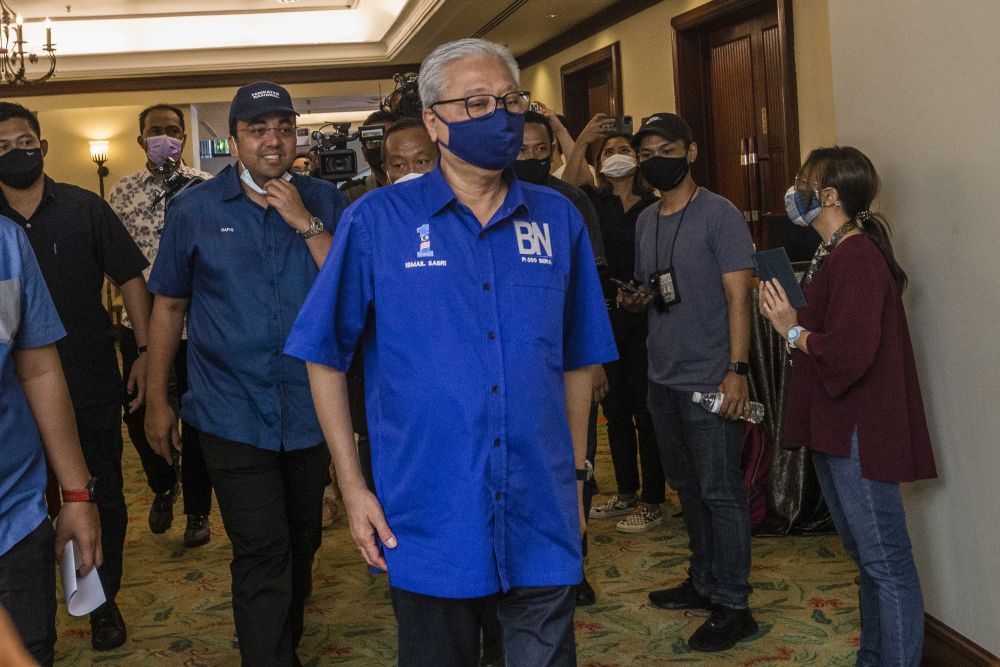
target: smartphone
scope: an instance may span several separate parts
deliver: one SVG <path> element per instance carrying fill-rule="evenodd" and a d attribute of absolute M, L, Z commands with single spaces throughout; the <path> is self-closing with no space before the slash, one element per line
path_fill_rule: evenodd
<path fill-rule="evenodd" d="M 630 283 L 627 283 L 613 277 L 609 277 L 610 282 L 617 286 L 623 290 L 629 293 L 635 294 L 646 293 L 641 288 Z"/>
<path fill-rule="evenodd" d="M 625 115 L 623 116 L 615 116 L 615 123 L 614 132 L 619 133 L 624 133 L 633 134 L 633 118 L 629 115 Z"/>
<path fill-rule="evenodd" d="M 541 111 L 542 107 L 540 103 L 536 102 L 531 102 L 529 106 L 529 110 L 537 113 Z"/>

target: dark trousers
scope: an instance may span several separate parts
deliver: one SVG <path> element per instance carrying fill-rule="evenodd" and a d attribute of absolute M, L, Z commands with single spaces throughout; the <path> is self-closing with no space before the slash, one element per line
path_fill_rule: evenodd
<path fill-rule="evenodd" d="M 607 425 L 610 451 L 619 495 L 633 495 L 640 491 L 640 464 L 642 475 L 640 501 L 649 504 L 662 504 L 665 499 L 665 482 L 652 420 L 647 405 L 647 367 L 646 327 L 633 325 L 620 327 L 615 331 L 620 360 L 604 365 L 608 380 L 608 391 L 602 403 Z"/>
<path fill-rule="evenodd" d="M 183 487 L 184 513 L 206 515 L 211 512 L 211 482 L 204 462 L 197 430 L 189 424 L 181 422 L 181 482 Z M 128 394 L 126 389 L 123 393 L 124 420 L 131 440 L 138 454 L 150 488 L 157 495 L 173 489 L 177 482 L 176 470 L 162 457 L 153 451 L 146 438 L 144 427 L 145 405 L 134 413 L 128 413 L 128 403 L 134 397 Z M 176 391 L 170 392 L 173 402 L 179 402 L 179 397 L 188 390 L 186 361 L 187 341 L 181 340 L 174 362 L 174 375 L 176 379 Z M 131 329 L 123 328 L 120 345 L 123 362 L 123 370 L 126 383 L 133 364 L 139 355 L 134 335 Z"/>
<path fill-rule="evenodd" d="M 690 576 L 696 590 L 710 597 L 713 603 L 736 609 L 746 608 L 751 588 L 748 581 L 751 563 L 750 524 L 746 493 L 743 488 L 741 467 L 743 422 L 728 422 L 691 401 L 691 392 L 674 390 L 654 383 L 649 383 L 648 404 L 655 424 L 666 480 L 678 493 L 691 551 Z"/>
<path fill-rule="evenodd" d="M 302 450 L 275 452 L 201 433 L 204 456 L 215 490 L 224 526 L 232 544 L 233 556 L 231 564 L 233 611 L 243 665 L 282 667 L 298 663 L 294 653 L 302 635 L 304 603 L 311 591 L 311 573 L 314 556 L 321 542 L 322 497 L 331 459 L 324 443 Z"/>
<path fill-rule="evenodd" d="M 392 587 L 390 592 L 398 627 L 398 666 L 403 667 L 476 667 L 480 658 L 480 630 L 489 604 L 493 601 L 500 620 L 502 640 L 506 664 L 516 667 L 571 667 L 576 665 L 576 655 L 573 622 L 576 594 L 573 586 L 555 587 L 522 587 L 488 597 L 467 599 L 442 598 L 417 594 Z"/>
<path fill-rule="evenodd" d="M 40 665 L 47 666 L 53 664 L 56 639 L 55 617 L 56 613 L 55 584 L 54 532 L 50 522 L 46 517 L 36 529 L 0 557 L 0 604 L 9 614 L 27 650 Z"/>
<path fill-rule="evenodd" d="M 123 447 L 120 406 L 116 402 L 79 411 L 75 415 L 84 458 L 91 475 L 97 479 L 97 504 L 101 525 L 101 541 L 103 553 L 103 563 L 99 569 L 99 576 L 108 600 L 113 602 L 120 588 L 122 575 L 122 557 L 128 518 L 124 495 L 121 462 Z"/>

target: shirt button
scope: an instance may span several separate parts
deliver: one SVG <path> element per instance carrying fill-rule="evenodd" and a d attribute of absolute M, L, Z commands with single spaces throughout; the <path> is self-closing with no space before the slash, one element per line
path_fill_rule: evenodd
<path fill-rule="evenodd" d="M 485 238 L 485 232 L 480 232 L 479 235 L 479 239 L 481 240 Z"/>
<path fill-rule="evenodd" d="M 501 491 L 500 493 L 499 491 L 495 493 L 495 498 L 498 502 L 501 498 Z"/>
<path fill-rule="evenodd" d="M 30 229 L 33 226 L 30 223 L 26 223 L 26 228 Z"/>
<path fill-rule="evenodd" d="M 501 444 L 501 440 L 498 438 L 496 438 L 493 443 L 494 447 L 499 447 Z"/>
<path fill-rule="evenodd" d="M 491 389 L 492 393 L 499 393 L 499 386 L 497 385 L 493 385 Z"/>
<path fill-rule="evenodd" d="M 488 339 L 490 340 L 494 340 L 496 337 L 495 333 L 493 331 L 489 331 L 491 332 L 488 332 Z"/>
<path fill-rule="evenodd" d="M 489 283 L 484 283 L 483 285 L 483 289 L 484 291 L 488 291 L 492 288 L 491 287 Z"/>

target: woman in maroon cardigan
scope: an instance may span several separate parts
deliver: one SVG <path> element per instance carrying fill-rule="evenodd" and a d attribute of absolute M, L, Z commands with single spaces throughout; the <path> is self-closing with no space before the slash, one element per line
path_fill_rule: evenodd
<path fill-rule="evenodd" d="M 860 567 L 861 641 L 857 665 L 919 665 L 923 634 L 923 605 L 898 483 L 935 477 L 936 473 L 901 294 L 908 278 L 895 260 L 885 219 L 869 210 L 879 188 L 879 178 L 870 160 L 856 148 L 835 147 L 813 150 L 786 196 L 786 206 L 793 223 L 813 226 L 823 240 L 802 282 L 807 305 L 795 311 L 777 280 L 761 284 L 760 311 L 787 341 L 791 369 L 784 429 L 786 447 L 809 446 L 818 478 L 843 546 Z"/>

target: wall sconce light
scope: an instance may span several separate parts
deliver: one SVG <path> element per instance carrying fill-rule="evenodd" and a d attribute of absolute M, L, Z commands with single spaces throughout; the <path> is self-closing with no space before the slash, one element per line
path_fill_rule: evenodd
<path fill-rule="evenodd" d="M 109 172 L 108 168 L 104 166 L 106 161 L 108 160 L 109 144 L 107 140 L 89 141 L 91 159 L 98 165 L 97 173 L 99 178 L 100 196 L 105 198 L 104 178 L 108 176 Z"/>

